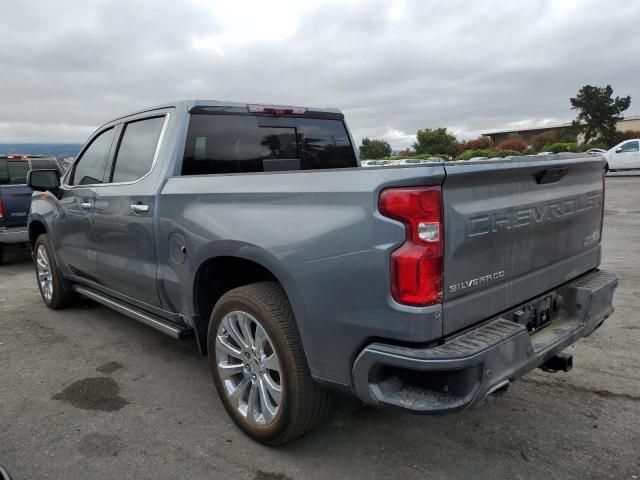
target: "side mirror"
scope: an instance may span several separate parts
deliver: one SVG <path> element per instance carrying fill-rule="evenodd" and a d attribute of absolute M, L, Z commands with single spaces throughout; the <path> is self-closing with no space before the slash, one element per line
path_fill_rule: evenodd
<path fill-rule="evenodd" d="M 619 148 L 616 148 L 615 152 L 618 153 L 622 152 L 622 147 L 617 147 Z"/>
<path fill-rule="evenodd" d="M 60 186 L 60 173 L 54 169 L 44 169 L 40 170 L 30 170 L 27 174 L 27 184 L 33 191 L 49 191 L 58 189 Z"/>

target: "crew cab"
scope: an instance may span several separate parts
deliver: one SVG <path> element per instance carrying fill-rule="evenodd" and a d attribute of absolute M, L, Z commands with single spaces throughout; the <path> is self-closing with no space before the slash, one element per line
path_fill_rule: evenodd
<path fill-rule="evenodd" d="M 329 407 L 331 388 L 351 392 L 366 403 L 399 407 L 415 413 L 452 412 L 476 404 L 536 367 L 568 371 L 572 357 L 561 352 L 580 338 L 591 334 L 613 311 L 612 300 L 617 281 L 615 275 L 599 270 L 604 198 L 604 158 L 577 154 L 512 157 L 499 162 L 435 162 L 413 165 L 361 168 L 342 113 L 337 110 L 195 100 L 177 102 L 119 117 L 96 130 L 62 180 L 53 171 L 33 170 L 28 175 L 33 194 L 29 222 L 29 238 L 33 247 L 38 284 L 44 303 L 54 310 L 72 305 L 76 295 L 83 295 L 177 338 L 193 334 L 202 353 L 208 355 L 214 383 L 227 413 L 244 432 L 265 444 L 278 445 L 300 436 L 317 424 Z"/>
<path fill-rule="evenodd" d="M 27 172 L 31 169 L 55 169 L 60 175 L 62 171 L 55 157 L 48 157 L 36 155 L 26 155 L 10 154 L 8 155 L 0 155 L 0 266 L 3 262 L 5 248 L 10 245 L 27 244 L 28 240 L 27 220 L 30 204 L 32 191 L 26 184 Z"/>

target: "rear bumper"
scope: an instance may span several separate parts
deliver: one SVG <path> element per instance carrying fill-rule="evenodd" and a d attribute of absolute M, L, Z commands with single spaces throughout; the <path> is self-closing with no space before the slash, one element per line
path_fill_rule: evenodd
<path fill-rule="evenodd" d="M 450 339 L 440 345 L 429 348 L 412 348 L 376 343 L 368 345 L 354 361 L 353 378 L 358 397 L 367 403 L 392 405 L 418 413 L 441 413 L 454 411 L 476 404 L 492 393 L 537 367 L 581 338 L 590 335 L 613 311 L 612 301 L 617 279 L 613 274 L 596 270 L 556 290 L 557 311 L 552 322 L 545 328 L 531 335 L 524 326 L 504 318 L 498 318 Z"/>
<path fill-rule="evenodd" d="M 0 227 L 0 244 L 7 244 L 20 243 L 27 242 L 29 238 L 28 235 L 28 226 L 22 226 L 20 227 Z"/>

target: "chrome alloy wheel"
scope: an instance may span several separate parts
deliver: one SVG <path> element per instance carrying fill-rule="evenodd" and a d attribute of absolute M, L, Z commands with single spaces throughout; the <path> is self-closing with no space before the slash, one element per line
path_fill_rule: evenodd
<path fill-rule="evenodd" d="M 36 256 L 36 267 L 38 280 L 41 291 L 47 302 L 51 302 L 53 295 L 53 278 L 50 265 L 50 261 L 48 257 L 46 249 L 43 245 L 39 245 Z"/>
<path fill-rule="evenodd" d="M 230 403 L 250 424 L 260 426 L 270 425 L 275 419 L 279 411 L 282 399 L 281 366 L 272 342 L 264 329 L 256 319 L 248 313 L 240 311 L 232 311 L 223 318 L 216 335 L 216 360 L 218 373 Z"/>

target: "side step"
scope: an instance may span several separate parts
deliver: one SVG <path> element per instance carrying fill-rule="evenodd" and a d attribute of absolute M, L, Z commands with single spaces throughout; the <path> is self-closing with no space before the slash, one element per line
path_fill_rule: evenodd
<path fill-rule="evenodd" d="M 73 287 L 74 291 L 93 300 L 149 326 L 175 338 L 180 339 L 185 337 L 192 333 L 192 330 L 187 327 L 174 324 L 159 317 L 124 304 L 87 288 L 76 285 Z"/>

